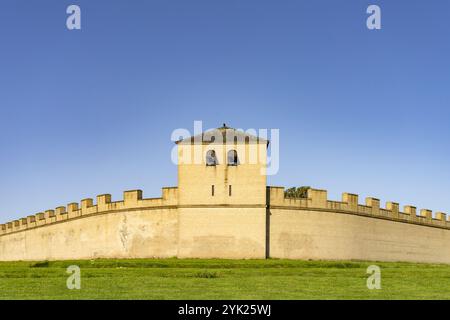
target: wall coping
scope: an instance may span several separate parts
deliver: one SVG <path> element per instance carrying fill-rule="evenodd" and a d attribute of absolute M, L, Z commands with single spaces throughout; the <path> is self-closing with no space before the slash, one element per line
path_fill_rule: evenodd
<path fill-rule="evenodd" d="M 132 211 L 151 209 L 177 208 L 178 202 L 178 187 L 162 188 L 162 197 L 158 198 L 143 198 L 142 190 L 132 190 L 124 192 L 124 196 L 122 201 L 111 201 L 111 194 L 104 194 L 96 196 L 97 202 L 94 206 L 93 198 L 88 198 L 81 200 L 80 204 L 74 202 L 70 203 L 66 206 L 60 206 L 53 210 L 48 210 L 16 220 L 0 224 L 0 237 L 6 235 L 46 226 L 78 219 L 91 216 L 115 212 Z"/>
<path fill-rule="evenodd" d="M 281 187 L 274 187 L 268 186 L 268 207 L 275 209 L 282 209 L 305 210 L 331 212 L 346 214 L 350 214 L 367 217 L 412 224 L 423 226 L 432 227 L 450 230 L 450 219 L 447 219 L 447 214 L 442 212 L 437 212 L 433 215 L 432 211 L 428 209 L 422 209 L 418 212 L 416 207 L 409 205 L 404 206 L 403 211 L 400 210 L 400 205 L 395 202 L 387 202 L 385 208 L 381 208 L 379 199 L 371 197 L 367 197 L 364 204 L 359 204 L 359 195 L 351 193 L 342 193 L 342 201 L 328 200 L 327 190 L 309 189 L 307 198 L 286 198 L 284 194 L 285 189 Z"/>
<path fill-rule="evenodd" d="M 327 190 L 309 189 L 307 198 L 286 198 L 284 194 L 285 188 L 268 186 L 267 208 L 272 209 L 305 210 L 350 214 L 373 218 L 450 230 L 450 219 L 447 219 L 447 213 L 437 212 L 433 215 L 432 211 L 428 209 L 417 210 L 416 206 L 405 205 L 402 212 L 400 206 L 397 202 L 387 202 L 385 208 L 381 208 L 379 199 L 371 197 L 365 198 L 365 204 L 359 204 L 359 194 L 342 193 L 342 201 L 328 200 Z M 80 203 L 70 203 L 66 206 L 60 206 L 53 210 L 49 210 L 15 220 L 0 224 L 0 236 L 19 232 L 59 223 L 96 215 L 118 212 L 154 209 L 166 209 L 212 207 L 255 207 L 262 208 L 266 206 L 253 204 L 229 205 L 200 205 L 178 206 L 178 187 L 164 187 L 162 191 L 162 198 L 144 198 L 141 190 L 124 191 L 123 201 L 112 201 L 110 193 L 96 196 L 96 205 L 92 198 L 83 199 Z"/>

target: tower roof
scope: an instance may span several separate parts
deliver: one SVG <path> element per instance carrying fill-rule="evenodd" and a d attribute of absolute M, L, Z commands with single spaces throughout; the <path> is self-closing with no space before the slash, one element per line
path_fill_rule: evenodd
<path fill-rule="evenodd" d="M 269 144 L 269 140 L 260 137 L 256 135 L 251 134 L 242 130 L 229 127 L 224 123 L 222 127 L 217 128 L 205 131 L 200 134 L 176 141 L 176 144 L 211 144 L 234 143 L 265 143 Z"/>

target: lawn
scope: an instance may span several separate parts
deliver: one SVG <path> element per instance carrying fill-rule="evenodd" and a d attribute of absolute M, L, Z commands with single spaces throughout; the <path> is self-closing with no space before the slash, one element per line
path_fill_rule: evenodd
<path fill-rule="evenodd" d="M 450 265 L 398 263 L 382 263 L 350 261 L 346 262 L 326 261 L 266 260 L 143 259 L 135 260 L 105 260 L 42 262 L 0 262 L 0 299 L 187 299 L 191 300 L 204 299 L 446 299 L 450 298 Z M 66 268 L 71 265 L 78 265 L 81 271 L 81 290 L 68 290 L 66 284 L 67 277 Z M 367 277 L 367 267 L 375 264 L 381 268 L 381 290 L 369 290 L 366 285 Z"/>

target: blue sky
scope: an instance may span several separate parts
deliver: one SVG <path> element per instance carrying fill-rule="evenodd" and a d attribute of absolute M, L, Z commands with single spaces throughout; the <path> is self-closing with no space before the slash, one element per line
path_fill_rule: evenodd
<path fill-rule="evenodd" d="M 450 211 L 450 154 L 449 149 L 450 89 L 450 2 L 445 0 L 373 1 L 230 0 L 86 1 L 43 0 L 39 1 L 2 0 L 0 6 L 0 217 L 3 222 L 104 193 L 111 193 L 114 199 L 122 199 L 122 190 L 142 188 L 146 197 L 160 196 L 160 187 L 177 185 L 176 168 L 170 161 L 171 133 L 176 128 L 193 129 L 193 120 L 202 120 L 208 129 L 225 123 L 238 128 L 280 128 L 281 149 L 279 174 L 269 178 L 269 184 L 291 186 L 309 185 L 329 190 L 330 198 L 339 199 L 342 192 L 360 193 L 361 198 L 370 196 L 440 211 Z M 382 8 L 382 31 L 369 31 L 366 27 L 366 7 L 375 3 Z M 66 30 L 66 7 L 71 4 L 80 5 L 82 12 L 82 31 Z"/>

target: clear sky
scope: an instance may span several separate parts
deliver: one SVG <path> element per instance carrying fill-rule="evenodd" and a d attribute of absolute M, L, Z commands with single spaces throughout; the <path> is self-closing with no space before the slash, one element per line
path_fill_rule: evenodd
<path fill-rule="evenodd" d="M 179 128 L 193 129 L 193 120 L 202 120 L 207 128 L 219 126 L 224 122 L 231 127 L 280 129 L 280 172 L 268 179 L 270 185 L 293 186 L 307 185 L 329 190 L 330 198 L 339 199 L 342 192 L 360 193 L 361 198 L 370 196 L 450 213 L 450 2 L 446 0 L 371 1 L 355 0 L 304 1 L 298 0 L 135 0 L 52 0 L 1 0 L 0 9 L 0 221 L 7 221 L 104 193 L 111 193 L 116 201 L 121 199 L 123 190 L 142 189 L 146 197 L 160 197 L 160 187 L 177 185 L 176 168 L 170 160 L 172 130 Z M 80 5 L 82 12 L 82 31 L 69 31 L 66 27 L 66 8 L 71 4 Z M 382 30 L 371 31 L 366 28 L 366 9 L 371 4 L 380 5 L 382 12 Z"/>

